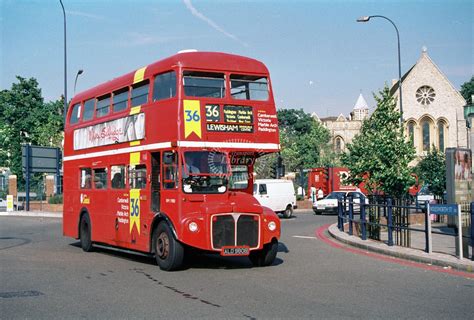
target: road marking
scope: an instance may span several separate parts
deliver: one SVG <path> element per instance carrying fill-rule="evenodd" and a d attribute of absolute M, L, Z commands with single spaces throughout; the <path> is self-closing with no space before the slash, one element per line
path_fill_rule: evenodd
<path fill-rule="evenodd" d="M 291 237 L 297 238 L 308 239 L 317 239 L 317 237 L 307 236 L 301 236 L 295 235 Z"/>

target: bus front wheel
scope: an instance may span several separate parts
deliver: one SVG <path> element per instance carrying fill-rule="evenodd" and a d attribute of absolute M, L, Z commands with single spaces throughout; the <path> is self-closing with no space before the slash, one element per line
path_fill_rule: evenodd
<path fill-rule="evenodd" d="M 153 234 L 153 243 L 155 255 L 157 263 L 162 270 L 169 271 L 175 270 L 180 268 L 183 262 L 184 254 L 184 249 L 181 243 L 176 240 L 175 239 L 170 228 L 167 223 L 161 222 L 158 226 Z"/>
<path fill-rule="evenodd" d="M 262 250 L 252 251 L 249 256 L 249 258 L 253 265 L 259 267 L 268 266 L 272 265 L 276 257 L 278 249 L 278 241 L 274 240 L 271 243 L 265 244 Z"/>
<path fill-rule="evenodd" d="M 83 251 L 88 252 L 92 251 L 91 229 L 91 226 L 89 217 L 86 213 L 81 217 L 80 226 L 80 240 Z"/>

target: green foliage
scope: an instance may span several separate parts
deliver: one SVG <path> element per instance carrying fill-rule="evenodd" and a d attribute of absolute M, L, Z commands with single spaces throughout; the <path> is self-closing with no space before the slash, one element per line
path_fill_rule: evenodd
<path fill-rule="evenodd" d="M 280 143 L 282 147 L 281 156 L 282 154 L 287 171 L 296 171 L 302 168 L 312 168 L 328 164 L 333 161 L 335 157 L 331 150 L 329 143 L 330 141 L 330 134 L 328 130 L 318 122 L 309 114 L 305 113 L 302 109 L 279 109 L 278 116 L 280 135 Z"/>
<path fill-rule="evenodd" d="M 12 173 L 19 177 L 19 184 L 22 185 L 21 152 L 21 145 L 25 143 L 30 143 L 34 145 L 51 146 L 60 146 L 62 139 L 63 121 L 61 100 L 45 103 L 43 98 L 37 81 L 33 78 L 27 79 L 17 76 L 18 83 L 13 83 L 10 90 L 4 90 L 0 91 L 0 123 L 2 123 L 0 130 L 0 167 L 9 167 Z"/>
<path fill-rule="evenodd" d="M 473 104 L 472 99 L 472 95 L 474 95 L 474 76 L 472 76 L 470 81 L 465 82 L 461 87 L 460 94 L 463 96 L 467 103 L 467 105 L 471 105 Z"/>
<path fill-rule="evenodd" d="M 381 191 L 388 195 L 400 198 L 406 194 L 408 188 L 414 183 L 414 179 L 410 175 L 411 171 L 407 164 L 415 158 L 415 149 L 406 139 L 403 133 L 403 129 L 399 122 L 400 114 L 396 109 L 396 104 L 386 85 L 379 95 L 373 95 L 377 103 L 377 108 L 368 120 L 364 121 L 360 133 L 347 145 L 348 153 L 342 155 L 342 163 L 349 168 L 351 175 L 347 178 L 347 182 L 357 185 L 365 180 L 367 189 L 372 192 Z"/>
<path fill-rule="evenodd" d="M 51 197 L 50 197 L 48 201 L 49 204 L 62 204 L 63 202 L 63 195 L 55 195 Z"/>
<path fill-rule="evenodd" d="M 424 157 L 421 160 L 416 166 L 415 170 L 419 177 L 424 183 L 428 185 L 428 189 L 435 195 L 441 199 L 446 188 L 446 163 L 444 154 L 440 152 L 433 146 L 428 154 Z"/>

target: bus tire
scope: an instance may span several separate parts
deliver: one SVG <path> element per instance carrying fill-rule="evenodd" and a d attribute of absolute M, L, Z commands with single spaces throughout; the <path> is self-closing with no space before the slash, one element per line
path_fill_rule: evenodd
<path fill-rule="evenodd" d="M 91 233 L 91 228 L 90 219 L 88 215 L 89 214 L 83 214 L 81 218 L 80 225 L 80 237 L 81 247 L 83 251 L 88 252 L 92 251 L 93 245 L 92 246 Z"/>
<path fill-rule="evenodd" d="M 253 265 L 257 267 L 269 266 L 272 265 L 276 257 L 278 250 L 278 241 L 274 239 L 271 243 L 265 244 L 262 250 L 258 250 L 250 252 L 249 258 Z"/>
<path fill-rule="evenodd" d="M 161 270 L 170 271 L 179 269 L 182 265 L 184 258 L 184 249 L 182 244 L 174 238 L 173 234 L 170 228 L 166 222 L 162 221 L 158 225 L 153 234 L 153 247 L 155 254 L 156 261 Z"/>
<path fill-rule="evenodd" d="M 289 204 L 286 208 L 284 212 L 283 211 L 283 216 L 286 220 L 287 219 L 291 218 L 293 213 L 293 209 L 291 204 Z"/>

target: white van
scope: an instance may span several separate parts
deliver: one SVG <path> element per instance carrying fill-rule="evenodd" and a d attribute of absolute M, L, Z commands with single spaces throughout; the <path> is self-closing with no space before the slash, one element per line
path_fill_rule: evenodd
<path fill-rule="evenodd" d="M 267 179 L 254 180 L 253 194 L 260 204 L 271 209 L 277 213 L 282 213 L 285 218 L 290 218 L 293 213 L 293 209 L 296 208 L 296 197 L 293 182 L 289 180 Z"/>

